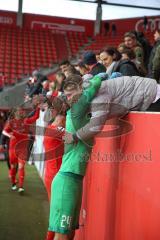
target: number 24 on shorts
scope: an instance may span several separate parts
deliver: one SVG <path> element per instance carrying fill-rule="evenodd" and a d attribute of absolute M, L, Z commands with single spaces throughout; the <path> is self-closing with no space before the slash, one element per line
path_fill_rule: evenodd
<path fill-rule="evenodd" d="M 62 215 L 61 226 L 63 228 L 67 227 L 68 228 L 72 227 L 71 226 L 72 221 L 72 217 L 70 216 Z"/>

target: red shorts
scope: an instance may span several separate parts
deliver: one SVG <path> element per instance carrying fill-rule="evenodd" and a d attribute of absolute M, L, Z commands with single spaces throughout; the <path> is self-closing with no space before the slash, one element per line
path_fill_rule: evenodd
<path fill-rule="evenodd" d="M 62 161 L 62 157 L 55 159 L 46 161 L 45 163 L 44 178 L 44 182 L 48 195 L 49 200 L 50 200 L 51 190 L 51 185 L 53 180 L 55 176 L 58 172 L 60 168 Z"/>

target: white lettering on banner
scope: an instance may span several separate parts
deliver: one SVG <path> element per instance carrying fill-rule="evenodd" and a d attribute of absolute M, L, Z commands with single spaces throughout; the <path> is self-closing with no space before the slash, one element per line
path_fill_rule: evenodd
<path fill-rule="evenodd" d="M 57 23 L 51 23 L 39 21 L 32 21 L 31 26 L 32 30 L 36 25 L 41 25 L 42 28 L 45 28 L 53 30 L 71 31 L 85 32 L 85 28 L 84 26 L 76 25 L 61 24 Z"/>
<path fill-rule="evenodd" d="M 8 17 L 0 16 L 0 23 L 8 24 L 12 24 L 13 23 L 13 19 L 10 17 Z"/>
<path fill-rule="evenodd" d="M 160 18 L 157 18 L 153 19 L 149 18 L 148 20 L 148 24 L 147 29 L 151 31 L 152 32 L 156 29 L 160 29 Z M 143 19 L 141 19 L 137 21 L 135 25 L 135 30 L 138 31 L 142 31 L 140 30 L 144 29 Z"/>

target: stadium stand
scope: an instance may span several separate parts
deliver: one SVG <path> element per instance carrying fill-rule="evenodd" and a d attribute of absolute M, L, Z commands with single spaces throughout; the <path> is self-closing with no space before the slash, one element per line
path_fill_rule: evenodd
<path fill-rule="evenodd" d="M 79 32 L 67 32 L 67 38 L 70 50 L 70 52 L 71 56 L 75 56 L 80 49 L 80 47 L 81 47 L 88 42 L 87 36 L 83 33 Z"/>
<path fill-rule="evenodd" d="M 52 61 L 57 62 L 57 56 L 54 39 L 49 31 L 38 31 L 26 30 L 15 28 L 16 29 L 4 28 L 0 28 L 0 50 L 1 56 L 0 69 L 4 74 L 6 78 L 5 84 L 14 84 L 17 80 L 21 79 L 23 75 L 28 75 L 35 69 L 42 66 L 47 66 Z"/>
<path fill-rule="evenodd" d="M 87 50 L 89 50 L 98 51 L 104 48 L 108 45 L 115 46 L 119 46 L 117 45 L 123 41 L 123 35 L 118 35 L 113 37 L 109 36 L 105 36 L 100 35 L 96 36 L 93 40 L 93 43 L 92 43 L 84 49 Z"/>
<path fill-rule="evenodd" d="M 108 35 L 108 36 L 99 35 L 93 38 L 93 42 L 89 45 L 85 47 L 85 50 L 92 50 L 96 52 L 97 52 L 103 49 L 107 46 L 111 46 L 118 47 L 119 44 L 123 42 L 123 36 L 125 32 L 121 32 L 115 36 Z M 145 35 L 151 44 L 155 43 L 154 42 L 153 35 L 153 33 L 149 31 L 150 32 L 145 33 Z"/>
<path fill-rule="evenodd" d="M 0 63 L 0 72 L 3 72 L 5 77 L 5 85 L 9 85 L 14 84 L 18 81 L 24 76 L 30 75 L 33 70 L 42 67 L 47 67 L 51 64 L 57 63 L 58 62 L 65 58 L 70 58 L 74 55 L 76 55 L 80 47 L 87 42 L 87 37 L 78 33 L 74 33 L 70 32 L 69 34 L 53 33 L 49 30 L 30 30 L 15 28 L 0 28 L 0 52 L 1 56 Z"/>

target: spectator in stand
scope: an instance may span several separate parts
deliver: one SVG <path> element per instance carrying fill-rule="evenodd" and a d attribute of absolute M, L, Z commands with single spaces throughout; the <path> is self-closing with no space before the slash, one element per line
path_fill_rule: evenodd
<path fill-rule="evenodd" d="M 110 29 L 110 23 L 109 22 L 105 22 L 104 24 L 105 32 L 106 37 L 109 33 Z"/>
<path fill-rule="evenodd" d="M 114 79 L 103 81 L 101 86 L 96 96 L 93 100 L 91 104 L 91 110 L 92 116 L 88 124 L 83 127 L 73 134 L 65 132 L 66 137 L 65 139 L 65 143 L 70 144 L 76 143 L 77 140 L 80 140 L 88 145 L 88 140 L 92 138 L 101 131 L 103 127 L 107 120 L 116 118 L 119 119 L 125 115 L 130 111 L 144 111 L 149 109 L 153 109 L 155 104 L 157 104 L 157 110 L 160 111 L 160 85 L 153 79 L 134 76 L 132 77 L 124 76 L 126 77 L 121 77 Z M 122 123 L 119 122 L 119 126 L 121 129 L 119 134 L 123 134 L 124 126 Z M 106 134 L 111 137 L 110 131 Z M 99 106 L 97 105 L 99 102 Z M 158 108 L 159 103 L 159 110 Z M 127 130 L 127 124 L 126 127 Z M 101 137 L 101 135 L 98 136 Z"/>
<path fill-rule="evenodd" d="M 105 50 L 101 52 L 100 57 L 103 63 L 107 70 L 106 72 L 109 76 L 109 79 L 112 74 L 112 73 L 117 72 L 121 73 L 124 76 L 135 76 L 139 75 L 137 69 L 135 65 L 131 60 L 127 58 L 123 59 L 121 59 L 121 55 L 118 51 L 118 50 L 112 47 L 110 47 Z"/>
<path fill-rule="evenodd" d="M 147 31 L 148 25 L 148 18 L 145 16 L 144 15 L 143 22 L 144 30 Z"/>
<path fill-rule="evenodd" d="M 42 95 L 45 96 L 46 96 L 46 95 L 49 90 L 49 81 L 47 80 L 45 81 L 43 81 L 42 84 Z"/>
<path fill-rule="evenodd" d="M 59 65 L 60 69 L 63 73 L 67 70 L 68 66 L 70 66 L 71 65 L 69 61 L 67 60 L 63 60 Z"/>
<path fill-rule="evenodd" d="M 120 43 L 117 48 L 117 50 L 121 53 L 127 48 L 128 49 L 124 43 Z"/>
<path fill-rule="evenodd" d="M 88 74 L 89 70 L 83 62 L 82 61 L 78 63 L 78 71 L 80 72 L 81 76 Z"/>
<path fill-rule="evenodd" d="M 132 61 L 134 61 L 136 56 L 135 55 L 135 54 L 133 50 L 128 48 L 123 48 L 125 49 L 121 52 L 122 58 L 123 59 L 128 59 Z"/>
<path fill-rule="evenodd" d="M 49 83 L 49 92 L 54 92 L 56 89 L 56 85 L 55 81 L 53 81 Z"/>
<path fill-rule="evenodd" d="M 108 74 L 109 78 L 114 71 L 115 73 L 115 66 L 121 58 L 121 54 L 114 48 L 112 47 L 108 47 L 107 49 L 102 51 L 100 54 L 100 58 L 103 64 L 106 68 L 106 73 Z"/>
<path fill-rule="evenodd" d="M 146 37 L 145 37 L 143 32 L 136 32 L 135 30 L 135 34 L 138 41 L 141 45 L 143 49 L 144 55 L 144 60 L 145 68 L 147 69 L 149 61 L 149 58 L 151 53 L 152 47 L 150 43 Z"/>
<path fill-rule="evenodd" d="M 60 71 L 56 73 L 56 81 L 55 82 L 56 86 L 56 90 L 59 91 L 63 92 L 63 87 L 66 76 L 65 75 L 63 72 Z"/>
<path fill-rule="evenodd" d="M 60 96 L 63 92 L 63 86 L 65 81 L 65 77 L 66 78 L 64 73 L 60 71 L 58 72 L 57 72 L 56 76 L 56 80 L 50 83 L 49 86 L 49 90 L 46 95 L 48 99 L 49 98 L 53 96 L 55 97 L 56 96 Z"/>
<path fill-rule="evenodd" d="M 39 70 L 37 69 L 35 69 L 32 73 L 32 77 L 37 76 L 39 74 Z"/>
<path fill-rule="evenodd" d="M 54 81 L 50 83 L 49 86 L 49 90 L 46 95 L 46 97 L 50 99 L 50 98 L 61 95 L 61 91 L 58 91 L 56 87 L 56 81 Z"/>
<path fill-rule="evenodd" d="M 32 77 L 30 77 L 26 85 L 25 92 L 25 98 L 27 102 L 27 95 L 29 99 L 29 94 L 32 90 L 34 86 L 34 78 Z"/>
<path fill-rule="evenodd" d="M 32 76 L 34 77 L 30 77 L 26 85 L 25 94 L 25 102 L 29 101 L 34 95 L 37 95 L 41 93 L 42 91 L 42 84 L 38 90 L 37 88 L 35 92 L 35 90 L 37 83 L 38 79 L 37 76 Z M 33 93 L 35 94 L 30 94 Z"/>
<path fill-rule="evenodd" d="M 125 48 L 121 54 L 122 55 L 121 62 L 125 63 L 124 59 L 125 61 L 126 59 L 126 64 L 128 60 L 130 65 L 132 61 L 132 68 L 131 72 L 133 70 L 134 75 L 141 76 L 141 72 L 140 74 L 138 67 L 140 66 L 138 66 L 136 61 L 135 58 L 136 57 L 134 51 L 130 49 L 126 48 Z"/>
<path fill-rule="evenodd" d="M 153 49 L 152 49 L 149 61 L 148 69 L 149 77 L 155 78 L 158 81 L 156 82 L 160 82 L 160 30 L 156 30 L 154 34 L 154 38 L 155 42 Z"/>
<path fill-rule="evenodd" d="M 134 52 L 136 56 L 136 61 L 138 65 L 139 63 L 139 68 L 141 68 L 141 74 L 145 75 L 144 76 L 148 73 L 147 72 L 145 68 L 144 61 L 144 52 L 142 47 L 140 43 L 139 44 L 136 38 L 136 35 L 132 32 L 127 32 L 126 34 L 125 32 L 124 39 L 124 43 L 126 47 L 132 49 Z"/>
<path fill-rule="evenodd" d="M 64 73 L 66 78 L 70 75 L 74 74 L 79 75 L 80 75 L 80 71 L 79 73 L 74 66 L 70 65 L 70 67 L 69 65 L 67 69 L 66 69 Z"/>
<path fill-rule="evenodd" d="M 100 51 L 98 51 L 97 53 L 96 51 L 96 56 L 97 62 L 98 62 L 102 64 L 101 60 L 100 59 Z"/>
<path fill-rule="evenodd" d="M 115 24 L 116 23 L 112 23 L 111 29 L 112 31 L 112 35 L 113 37 L 116 36 L 117 32 L 117 28 Z"/>
<path fill-rule="evenodd" d="M 34 97 L 33 96 L 33 95 L 42 93 L 42 82 L 48 80 L 46 76 L 42 74 L 40 74 L 39 72 L 33 76 L 33 80 L 32 81 L 34 84 L 33 88 L 31 89 L 27 97 L 30 98 Z"/>
<path fill-rule="evenodd" d="M 88 73 L 94 76 L 98 74 L 99 73 L 106 72 L 106 70 L 105 66 L 98 62 L 97 61 L 95 53 L 91 51 L 89 51 L 85 53 L 83 57 L 83 60 L 82 60 L 84 64 L 89 71 Z"/>
<path fill-rule="evenodd" d="M 60 65 L 60 69 L 65 75 L 66 70 L 67 72 L 69 67 L 70 70 L 72 67 L 76 70 L 73 70 L 76 72 L 73 74 L 79 74 L 79 73 L 73 65 L 71 65 L 71 64 L 68 60 L 64 60 L 60 63 L 59 67 Z"/>

